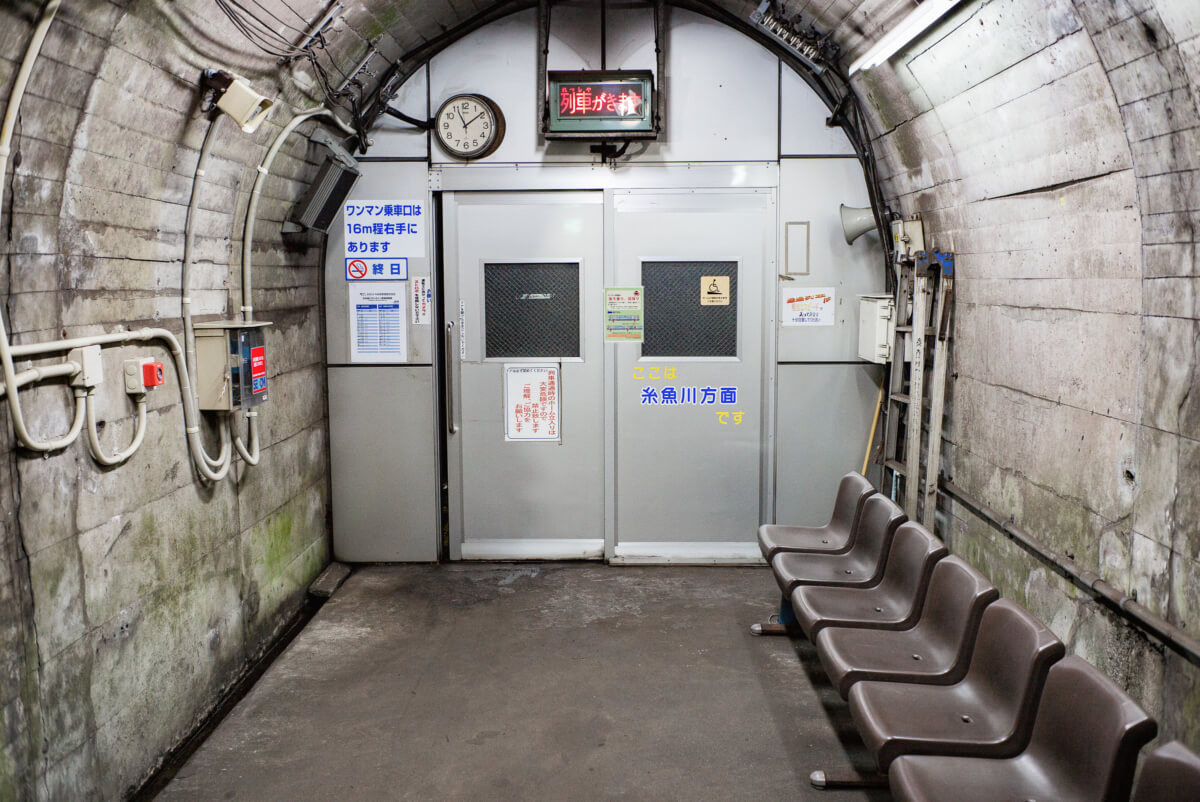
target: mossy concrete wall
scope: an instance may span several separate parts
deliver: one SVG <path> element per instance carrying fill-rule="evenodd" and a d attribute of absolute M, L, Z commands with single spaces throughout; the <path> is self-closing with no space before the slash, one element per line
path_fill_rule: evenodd
<path fill-rule="evenodd" d="M 1193 633 L 1200 629 L 1200 396 L 1196 391 L 1200 338 L 1200 264 L 1195 251 L 1200 202 L 1200 6 L 1189 0 L 973 0 L 963 3 L 889 62 L 853 79 L 870 110 L 887 190 L 902 213 L 920 212 L 937 248 L 957 253 L 957 300 L 943 470 L 968 492 L 1054 549 L 1130 593 L 1156 613 Z M 962 507 L 946 504 L 945 529 L 950 545 L 1049 625 L 1074 650 L 1124 685 L 1160 722 L 1162 739 L 1179 738 L 1200 750 L 1200 671 L 1115 618 Z M 908 9 L 905 3 L 876 2 L 802 3 L 846 45 L 851 60 Z"/>
<path fill-rule="evenodd" d="M 329 560 L 327 444 L 319 270 L 322 243 L 316 236 L 284 243 L 280 223 L 312 178 L 320 154 L 306 139 L 314 124 L 306 123 L 281 151 L 266 182 L 254 243 L 255 317 L 274 323 L 267 331 L 270 402 L 261 408 L 262 454 L 258 468 L 236 462 L 228 478 L 212 484 L 199 482 L 187 455 L 179 389 L 168 355 L 155 345 L 106 348 L 98 406 L 103 445 L 110 453 L 130 441 L 134 411 L 118 379 L 122 359 L 145 356 L 167 361 L 167 383 L 151 393 L 146 443 L 126 465 L 105 469 L 91 459 L 83 442 L 45 457 L 14 447 L 6 400 L 0 406 L 0 799 L 116 799 L 138 784 L 211 708 L 224 689 L 297 610 L 307 585 Z M 186 210 L 206 121 L 200 112 L 199 74 L 206 66 L 236 70 L 278 103 L 269 120 L 252 137 L 223 122 L 201 187 L 191 296 L 198 319 L 238 316 L 242 233 L 248 196 L 265 150 L 294 110 L 318 104 L 304 66 L 282 66 L 255 49 L 205 0 L 86 0 L 63 3 L 33 71 L 13 143 L 0 231 L 0 300 L 13 340 L 19 344 L 151 325 L 180 331 L 180 271 Z M 42 3 L 18 0 L 0 5 L 0 105 L 5 104 Z M 54 436 L 68 429 L 71 395 L 64 385 L 52 382 L 20 394 L 34 436 Z M 328 37 L 328 51 L 343 67 L 361 58 L 366 41 L 342 20 Z M 328 5 L 314 0 L 287 4 L 312 20 Z M 396 44 L 385 36 L 376 45 L 394 57 Z M 270 4 L 281 20 L 291 12 L 281 3 Z"/>
<path fill-rule="evenodd" d="M 1200 7 L 1190 0 L 968 0 L 888 63 L 853 80 L 869 108 L 888 194 L 902 213 L 921 211 L 937 246 L 958 253 L 959 289 L 944 469 L 966 490 L 1187 630 L 1200 628 L 1200 395 L 1196 392 L 1200 283 L 1195 237 L 1200 205 Z M 295 607 L 306 582 L 327 559 L 327 491 L 316 242 L 285 244 L 278 225 L 313 173 L 314 152 L 299 137 L 284 150 L 267 185 L 255 247 L 257 316 L 272 320 L 264 463 L 208 488 L 196 481 L 186 458 L 175 377 L 153 395 L 148 440 L 129 466 L 101 470 L 79 445 L 44 459 L 15 449 L 5 426 L 0 431 L 0 797 L 118 797 L 152 768 Z M 22 109 L 0 231 L 0 300 L 18 343 L 152 323 L 179 330 L 179 272 L 184 214 L 204 124 L 197 112 L 196 76 L 204 66 L 233 67 L 285 102 L 252 138 L 224 127 L 202 191 L 193 297 L 199 316 L 236 313 L 241 226 L 255 167 L 291 104 L 314 105 L 312 75 L 259 53 L 204 0 L 85 0 L 64 4 Z M 956 505 L 948 505 L 945 531 L 950 542 L 1081 653 L 1121 682 L 1161 721 L 1163 734 L 1200 748 L 1200 673 L 1111 617 Z M 388 60 L 471 16 L 486 3 L 364 1 L 348 5 L 327 50 L 343 70 L 358 62 L 370 37 Z M 892 0 L 787 0 L 785 9 L 834 32 L 849 62 L 912 6 Z M 15 0 L 0 7 L 0 101 L 7 95 L 40 2 Z M 21 393 L 35 433 L 49 436 L 67 428 L 68 396 L 60 385 Z M 106 447 L 125 443 L 132 429 L 131 410 L 119 387 L 107 382 L 100 395 Z M 282 19 L 319 17 L 326 2 L 263 0 Z M 720 0 L 744 19 L 754 0 Z M 110 348 L 104 364 L 110 377 L 124 355 Z"/>

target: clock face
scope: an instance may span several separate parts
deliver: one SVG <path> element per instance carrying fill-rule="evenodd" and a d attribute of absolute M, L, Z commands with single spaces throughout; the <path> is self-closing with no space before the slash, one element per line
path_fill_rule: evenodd
<path fill-rule="evenodd" d="M 496 104 L 484 96 L 472 94 L 463 94 L 452 97 L 443 103 L 435 118 L 434 135 L 442 148 L 450 155 L 465 159 L 475 159 L 490 155 L 499 145 L 504 136 L 505 126 L 503 115 Z"/>

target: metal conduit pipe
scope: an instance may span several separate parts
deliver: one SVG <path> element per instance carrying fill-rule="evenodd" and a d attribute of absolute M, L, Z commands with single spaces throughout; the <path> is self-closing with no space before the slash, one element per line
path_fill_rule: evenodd
<path fill-rule="evenodd" d="M 85 388 L 74 388 L 75 404 L 74 420 L 68 434 L 63 438 L 68 442 L 72 442 L 77 439 L 83 427 L 85 420 L 85 411 L 83 401 L 83 396 L 86 391 Z"/>
<path fill-rule="evenodd" d="M 61 0 L 49 0 L 45 6 L 34 30 L 8 100 L 2 127 L 0 127 L 0 211 L 2 211 L 6 175 L 14 127 L 33 66 L 39 55 L 49 27 L 61 4 Z M 44 452 L 53 451 L 70 445 L 79 434 L 79 428 L 75 426 L 64 436 L 47 440 L 38 440 L 31 436 L 26 426 L 17 388 L 23 384 L 17 377 L 7 332 L 0 314 L 0 366 L 2 370 L 4 386 L 12 389 L 7 393 L 13 430 L 21 445 L 32 450 Z M 75 422 L 82 423 L 83 411 L 80 399 L 76 397 Z"/>
<path fill-rule="evenodd" d="M 288 122 L 276 137 L 257 169 L 257 175 L 249 199 L 243 233 L 242 262 L 241 312 L 245 321 L 253 321 L 252 288 L 252 250 L 258 203 L 267 176 L 274 159 L 285 141 L 303 122 L 315 118 L 327 118 L 345 132 L 354 136 L 354 130 L 344 123 L 329 109 L 320 107 L 296 115 Z M 246 415 L 248 423 L 248 447 L 243 442 L 240 435 L 236 435 L 233 442 L 240 457 L 250 466 L 258 465 L 261 456 L 257 415 L 257 410 L 249 410 Z"/>
<path fill-rule="evenodd" d="M 546 71 L 550 22 L 550 0 L 538 0 L 537 7 L 537 31 L 535 79 L 536 124 L 537 128 L 536 134 L 539 144 L 544 140 L 547 98 Z"/>
<path fill-rule="evenodd" d="M 147 421 L 147 406 L 144 394 L 137 399 L 137 420 L 134 437 L 128 447 L 110 456 L 104 453 L 99 441 L 96 423 L 94 405 L 95 399 L 93 389 L 88 389 L 84 401 L 86 412 L 86 422 L 88 434 L 88 443 L 92 454 L 96 461 L 106 466 L 112 466 L 122 463 L 131 457 L 143 442 Z"/>
<path fill-rule="evenodd" d="M 28 357 L 49 355 L 85 346 L 159 341 L 166 345 L 171 354 L 183 402 L 184 421 L 190 455 L 198 473 L 206 480 L 219 481 L 227 474 L 231 463 L 232 446 L 226 426 L 219 427 L 222 445 L 221 454 L 216 461 L 222 468 L 215 470 L 209 466 L 200 437 L 198 405 L 193 394 L 186 367 L 184 353 L 177 337 L 170 330 L 159 328 L 145 328 L 137 330 L 74 338 L 12 347 L 11 352 L 13 357 Z M 81 402 L 77 414 L 81 426 L 85 411 Z"/>
<path fill-rule="evenodd" d="M 205 168 L 215 142 L 215 132 L 225 115 L 219 113 L 211 119 L 202 144 L 194 174 L 185 225 L 185 232 L 181 270 L 181 314 L 183 322 L 185 353 L 185 368 L 188 373 L 189 383 L 195 392 L 196 343 L 191 311 L 190 280 L 196 211 L 199 204 L 199 181 L 205 174 Z M 209 455 L 201 442 L 201 455 L 210 469 L 219 470 L 222 466 L 221 456 L 215 459 Z"/>
<path fill-rule="evenodd" d="M 18 388 L 34 382 L 53 377 L 71 376 L 79 372 L 81 368 L 77 363 L 69 361 L 46 367 L 31 368 L 16 374 L 16 387 Z M 0 397 L 7 393 L 7 386 L 0 381 Z"/>
<path fill-rule="evenodd" d="M 284 127 L 276 137 L 257 169 L 257 175 L 249 198 L 243 235 L 242 252 L 242 284 L 241 293 L 242 301 L 241 310 L 244 320 L 253 321 L 252 290 L 252 258 L 253 236 L 257 213 L 258 202 L 267 176 L 274 159 L 285 141 L 299 125 L 308 120 L 317 117 L 328 118 L 343 131 L 350 135 L 354 135 L 355 131 L 339 119 L 329 109 L 320 107 L 296 114 Z"/>
<path fill-rule="evenodd" d="M 181 316 L 183 321 L 185 342 L 185 360 L 191 381 L 195 381 L 194 371 L 196 363 L 196 353 L 195 336 L 192 320 L 190 289 L 190 278 L 194 240 L 194 222 L 199 202 L 199 179 L 205 175 L 205 168 L 215 142 L 215 133 L 225 114 L 219 114 L 211 119 L 203 140 L 194 174 L 185 225 L 185 232 L 181 270 Z"/>
<path fill-rule="evenodd" d="M 1180 628 L 1157 615 L 1128 595 L 1091 572 L 1077 568 L 1073 560 L 1065 558 L 1043 544 L 1009 519 L 1003 519 L 998 514 L 949 480 L 940 479 L 938 485 L 942 494 L 961 503 L 982 520 L 988 523 L 1052 570 L 1086 592 L 1131 624 L 1152 636 L 1196 666 L 1200 666 L 1200 643 Z"/>

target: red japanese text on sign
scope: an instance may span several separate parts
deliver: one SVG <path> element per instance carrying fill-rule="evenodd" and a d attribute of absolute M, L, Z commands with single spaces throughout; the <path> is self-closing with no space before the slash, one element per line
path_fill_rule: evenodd
<path fill-rule="evenodd" d="M 558 366 L 506 366 L 505 373 L 507 417 L 506 440 L 554 440 L 558 439 L 559 419 Z"/>
<path fill-rule="evenodd" d="M 628 117 L 641 115 L 643 99 L 639 93 L 619 84 L 576 84 L 559 86 L 560 115 L 572 117 Z"/>

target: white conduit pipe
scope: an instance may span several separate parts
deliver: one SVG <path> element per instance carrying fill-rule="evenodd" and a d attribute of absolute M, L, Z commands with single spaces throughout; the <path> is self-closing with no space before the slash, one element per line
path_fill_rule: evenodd
<path fill-rule="evenodd" d="M 196 353 L 195 337 L 192 321 L 190 290 L 190 277 L 194 239 L 194 221 L 199 199 L 199 179 L 205 175 L 205 167 L 215 141 L 214 134 L 221 120 L 225 115 L 221 114 L 211 120 L 204 137 L 194 174 L 185 225 L 185 233 L 181 271 L 181 314 L 183 321 L 185 340 L 185 359 L 192 383 L 195 379 Z"/>
<path fill-rule="evenodd" d="M 253 236 L 256 220 L 258 202 L 273 161 L 286 139 L 304 122 L 315 117 L 326 117 L 348 134 L 354 135 L 355 131 L 344 123 L 329 110 L 322 107 L 299 113 L 288 122 L 276 137 L 257 169 L 258 173 L 249 198 L 243 235 L 242 254 L 242 303 L 241 310 L 245 321 L 253 321 L 252 290 L 252 258 Z"/>
<path fill-rule="evenodd" d="M 257 175 L 249 199 L 243 233 L 242 260 L 242 301 L 241 310 L 244 321 L 253 321 L 252 288 L 252 252 L 258 202 L 273 161 L 287 138 L 304 122 L 315 117 L 323 117 L 330 120 L 348 135 L 356 132 L 343 122 L 330 110 L 320 107 L 309 111 L 298 113 L 289 121 L 275 138 L 257 170 Z M 245 446 L 239 434 L 233 440 L 239 456 L 250 466 L 258 465 L 260 456 L 257 410 L 247 411 L 249 447 Z"/>
<path fill-rule="evenodd" d="M 210 468 L 200 437 L 198 405 L 192 393 L 184 354 L 175 336 L 167 329 L 146 329 L 21 346 L 11 346 L 3 320 L 0 314 L 0 364 L 14 432 L 22 446 L 35 451 L 53 451 L 70 445 L 79 436 L 86 419 L 85 390 L 76 388 L 74 423 L 66 436 L 46 441 L 35 440 L 26 429 L 17 388 L 39 378 L 77 373 L 79 367 L 70 361 L 61 365 L 23 371 L 18 378 L 13 361 L 15 357 L 53 354 L 83 346 L 153 340 L 165 342 L 172 354 L 184 404 L 185 427 L 192 461 L 200 475 L 211 481 L 218 481 L 226 475 L 232 460 L 228 433 L 222 428 L 222 456 L 217 462 L 224 462 L 224 468 L 215 471 Z M 48 0 L 31 39 L 8 100 L 3 125 L 0 129 L 0 210 L 3 210 L 3 194 L 14 126 L 33 65 L 38 56 L 50 25 L 61 4 L 61 0 Z"/>
<path fill-rule="evenodd" d="M 201 476 L 210 481 L 219 481 L 227 474 L 231 463 L 231 445 L 226 427 L 220 427 L 222 447 L 221 454 L 216 461 L 221 467 L 215 470 L 208 464 L 200 436 L 198 405 L 192 391 L 186 368 L 184 353 L 177 337 L 170 330 L 159 328 L 146 328 L 137 330 L 75 338 L 64 340 L 11 347 L 12 355 L 19 357 L 29 357 L 51 354 L 91 345 L 122 344 L 133 342 L 161 341 L 169 349 L 173 361 L 183 403 L 185 429 L 192 461 Z M 84 410 L 81 403 L 77 416 L 82 425 Z"/>
<path fill-rule="evenodd" d="M 33 382 L 49 378 L 74 375 L 81 370 L 81 366 L 74 362 L 69 361 L 51 366 L 28 369 L 16 374 L 16 387 L 19 388 Z M 0 396 L 6 395 L 7 390 L 5 383 L 0 383 Z"/>
<path fill-rule="evenodd" d="M 74 395 L 76 400 L 74 418 L 72 425 L 67 435 L 63 439 L 72 442 L 77 439 L 83 427 L 85 419 L 83 399 L 83 394 L 87 391 L 83 388 L 74 388 Z"/>
<path fill-rule="evenodd" d="M 96 461 L 106 466 L 119 465 L 133 455 L 143 442 L 147 419 L 147 407 L 145 395 L 141 395 L 137 400 L 137 422 L 134 437 L 128 447 L 110 456 L 105 455 L 99 441 L 96 425 L 93 390 L 89 388 L 85 397 L 86 421 L 88 436 L 88 443 L 92 454 Z"/>
<path fill-rule="evenodd" d="M 32 36 L 9 97 L 0 134 L 0 212 L 2 212 L 5 181 L 14 127 L 33 65 L 38 57 L 49 27 L 61 4 L 61 0 L 48 0 Z M 0 314 L 0 366 L 5 388 L 11 388 L 11 392 L 6 392 L 9 402 L 11 423 L 15 434 L 21 445 L 31 450 L 46 452 L 60 449 L 72 444 L 79 434 L 79 427 L 74 426 L 66 436 L 47 440 L 37 440 L 31 436 L 26 426 L 20 402 L 18 389 L 21 385 L 16 373 L 7 332 Z M 82 401 L 76 396 L 75 423 L 81 423 L 83 419 Z"/>
<path fill-rule="evenodd" d="M 219 114 L 211 120 L 203 141 L 195 170 L 185 225 L 185 235 L 181 271 L 181 314 L 183 322 L 185 349 L 185 367 L 188 372 L 189 382 L 195 393 L 196 344 L 191 312 L 190 277 L 196 212 L 199 204 L 199 180 L 205 173 L 205 167 L 215 142 L 215 132 L 224 115 Z M 201 444 L 200 454 L 211 469 L 219 471 L 231 456 L 231 452 L 224 452 L 215 459 L 211 457 Z M 192 400 L 197 407 L 199 402 L 193 394 Z M 218 425 L 224 427 L 224 420 Z"/>
<path fill-rule="evenodd" d="M 246 414 L 248 425 L 249 448 L 245 445 L 239 435 L 234 435 L 234 445 L 238 454 L 245 463 L 251 466 L 258 466 L 261 456 L 257 418 L 257 410 L 251 409 Z M 235 421 L 231 418 L 228 425 L 233 426 Z"/>

